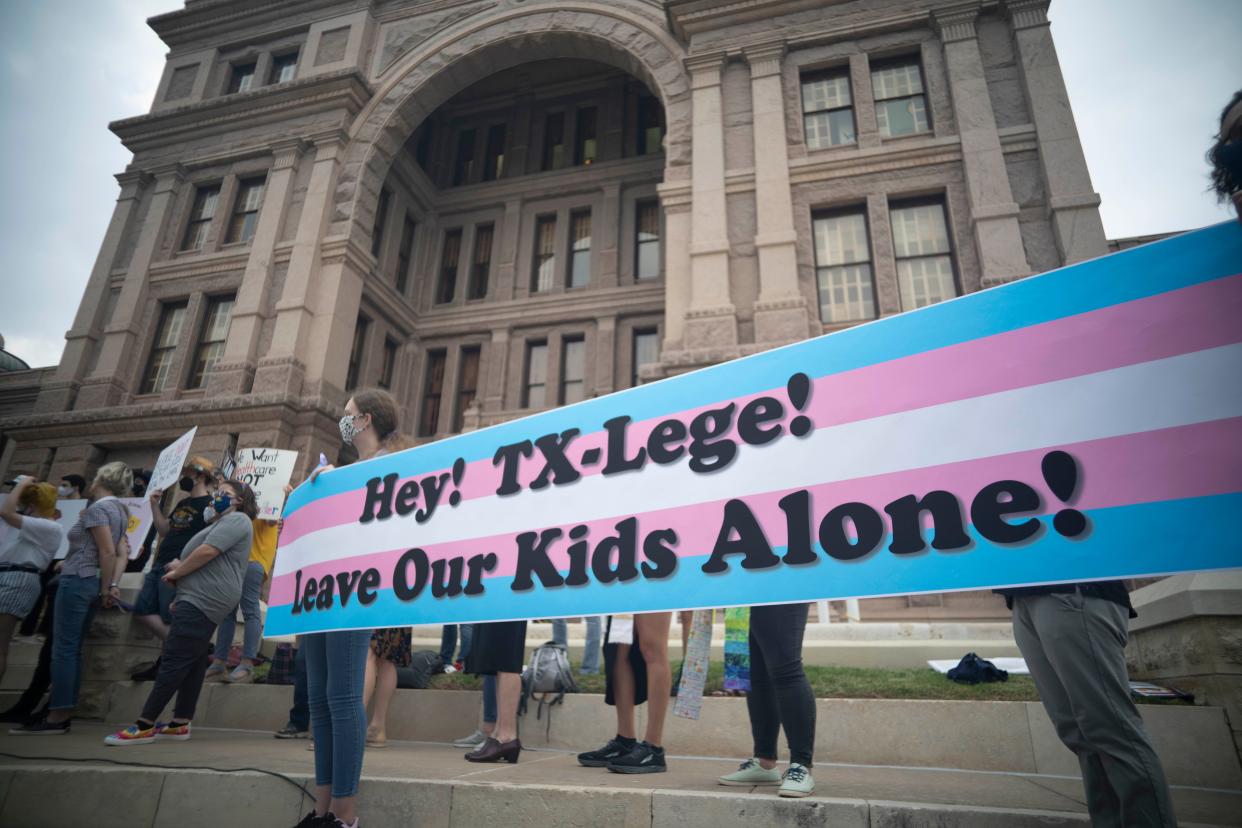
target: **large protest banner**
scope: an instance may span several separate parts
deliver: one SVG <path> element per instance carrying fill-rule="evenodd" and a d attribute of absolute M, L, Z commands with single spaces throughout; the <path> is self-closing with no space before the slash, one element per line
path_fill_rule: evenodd
<path fill-rule="evenodd" d="M 1242 567 L 1242 545 L 1234 517 L 1242 505 L 1242 229 L 1231 222 L 710 368 L 335 470 L 296 490 L 287 504 L 266 622 L 269 633 L 716 607 L 974 589 Z"/>

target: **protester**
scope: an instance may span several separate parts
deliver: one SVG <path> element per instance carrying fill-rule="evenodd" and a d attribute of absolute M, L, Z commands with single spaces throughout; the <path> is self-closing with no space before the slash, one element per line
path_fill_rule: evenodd
<path fill-rule="evenodd" d="M 85 478 L 80 475 L 74 474 L 69 474 L 62 477 L 59 485 L 57 489 L 57 495 L 60 500 L 85 499 L 87 486 Z"/>
<path fill-rule="evenodd" d="M 1239 219 L 1242 222 L 1242 90 L 1238 90 L 1222 112 L 1216 140 L 1208 153 L 1208 160 L 1212 167 L 1211 179 L 1214 191 L 1221 201 L 1232 200 Z"/>
<path fill-rule="evenodd" d="M 42 592 L 41 575 L 48 568 L 64 537 L 64 530 L 56 520 L 58 513 L 56 508 L 57 490 L 48 483 L 38 482 L 32 477 L 22 476 L 0 505 L 0 517 L 10 528 L 0 549 L 0 680 L 6 672 L 8 651 L 14 631 L 20 621 L 30 613 Z"/>
<path fill-rule="evenodd" d="M 476 624 L 466 672 L 486 677 L 494 677 L 496 710 L 493 729 L 480 746 L 464 756 L 467 761 L 479 763 L 518 762 L 522 747 L 517 731 L 517 711 L 521 696 L 521 680 L 527 621 Z"/>
<path fill-rule="evenodd" d="M 461 671 L 469 654 L 472 641 L 473 625 L 457 625 L 447 624 L 442 627 L 441 644 L 439 654 L 441 663 L 445 672 Z M 460 649 L 455 660 L 453 657 L 454 651 L 457 646 L 460 627 Z"/>
<path fill-rule="evenodd" d="M 376 629 L 371 637 L 364 681 L 364 705 L 370 705 L 373 700 L 371 717 L 366 736 L 366 746 L 381 748 L 386 746 L 386 724 L 388 708 L 397 687 L 397 669 L 410 666 L 412 654 L 412 627 Z"/>
<path fill-rule="evenodd" d="M 582 662 L 579 668 L 579 675 L 593 675 L 598 674 L 600 668 L 602 629 L 602 619 L 598 616 L 585 616 L 584 620 L 586 627 L 586 632 Z M 552 624 L 554 642 L 568 648 L 568 624 L 566 619 L 553 619 Z"/>
<path fill-rule="evenodd" d="M 753 739 L 753 757 L 742 763 L 738 770 L 719 779 L 720 784 L 729 786 L 779 785 L 778 794 L 783 797 L 806 797 L 815 790 L 811 773 L 816 727 L 816 707 L 814 694 L 803 669 L 802 648 L 810 604 L 752 606 L 750 613 L 749 651 L 750 663 L 750 691 L 746 698 Z M 776 770 L 778 736 L 783 726 L 790 751 L 790 764 L 783 774 Z"/>
<path fill-rule="evenodd" d="M 88 492 L 95 502 L 83 510 L 68 536 L 69 549 L 60 574 L 54 621 L 54 643 L 51 655 L 52 696 L 47 717 L 13 729 L 10 733 L 51 735 L 68 734 L 80 691 L 83 643 L 98 607 L 111 608 L 119 594 L 117 581 L 125 566 L 124 548 L 121 544 L 129 521 L 129 512 L 117 498 L 128 493 L 132 485 L 132 472 L 123 462 L 110 462 L 100 468 Z"/>
<path fill-rule="evenodd" d="M 133 613 L 137 620 L 163 640 L 167 637 L 171 620 L 169 608 L 173 598 L 174 589 L 163 578 L 167 564 L 179 558 L 188 541 L 205 528 L 207 523 L 204 513 L 212 501 L 211 490 L 214 486 L 214 465 L 204 457 L 195 456 L 184 466 L 179 483 L 180 490 L 189 495 L 174 506 L 171 514 L 166 519 L 159 505 L 165 491 L 157 489 L 149 493 L 154 526 L 159 539 L 154 561 L 145 577 L 141 591 L 134 605 Z M 160 666 L 158 660 L 153 666 L 131 676 L 135 680 L 153 680 L 158 673 Z"/>
<path fill-rule="evenodd" d="M 145 470 L 139 469 L 133 471 L 134 477 L 134 482 L 132 488 L 132 497 L 142 497 L 146 494 L 146 490 L 150 480 L 151 472 Z"/>
<path fill-rule="evenodd" d="M 293 702 L 286 725 L 272 734 L 279 739 L 304 739 L 308 737 L 310 720 L 306 658 L 306 652 L 301 636 L 297 640 L 294 662 Z"/>
<path fill-rule="evenodd" d="M 212 664 L 207 669 L 205 682 L 226 681 L 230 683 L 249 683 L 253 681 L 253 673 L 262 639 L 263 624 L 260 603 L 263 586 L 270 574 L 274 563 L 278 537 L 279 521 L 255 519 L 252 523 L 252 539 L 239 606 L 243 615 L 244 626 L 242 656 L 236 668 L 230 673 L 226 668 L 235 633 L 237 607 L 223 618 L 219 624 Z"/>
<path fill-rule="evenodd" d="M 668 637 L 671 625 L 672 612 L 633 615 L 631 643 L 611 643 L 611 631 L 616 619 L 610 617 L 604 650 L 606 685 L 605 703 L 616 707 L 617 735 L 600 749 L 579 754 L 578 762 L 585 767 L 605 767 L 611 772 L 632 774 L 663 772 L 667 770 L 662 735 L 669 702 L 672 676 L 668 656 Z M 650 700 L 645 740 L 636 739 L 635 707 Z"/>
<path fill-rule="evenodd" d="M 234 612 L 242 592 L 247 560 L 252 541 L 252 522 L 259 511 L 253 490 L 242 481 L 230 480 L 220 486 L 211 504 L 219 517 L 185 544 L 180 557 L 166 564 L 163 579 L 177 590 L 172 607 L 172 624 L 164 643 L 159 672 L 136 723 L 105 738 L 105 745 L 149 744 L 157 740 L 188 741 L 202 685 L 213 633 L 226 614 Z M 158 716 L 176 694 L 173 718 L 166 725 L 157 725 Z"/>
<path fill-rule="evenodd" d="M 370 647 L 371 631 L 363 629 L 314 633 L 303 636 L 308 676 L 308 690 L 315 755 L 316 795 L 315 809 L 298 824 L 297 828 L 357 828 L 357 793 L 365 747 L 367 725 L 364 698 L 365 669 Z M 356 448 L 360 459 L 364 460 L 409 447 L 409 440 L 399 432 L 396 400 L 384 390 L 357 391 L 347 404 L 339 425 L 342 441 Z M 320 475 L 335 468 L 329 464 L 315 468 L 306 484 L 314 486 Z"/>

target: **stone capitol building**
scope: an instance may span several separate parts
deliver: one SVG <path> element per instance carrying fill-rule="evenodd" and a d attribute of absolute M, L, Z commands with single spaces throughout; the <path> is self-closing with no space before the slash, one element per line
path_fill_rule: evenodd
<path fill-rule="evenodd" d="M 1109 252 L 1046 17 L 1050 0 L 319 0 L 186 0 L 184 7 L 148 21 L 169 51 L 151 111 L 110 124 L 134 158 L 117 176 L 119 196 L 57 367 L 0 372 L 0 474 L 88 475 L 110 459 L 149 469 L 162 446 L 198 425 L 194 451 L 215 458 L 231 446 L 297 448 L 303 470 L 341 448 L 336 422 L 352 388 L 387 387 L 403 405 L 403 430 L 425 442 L 904 311 Z"/>

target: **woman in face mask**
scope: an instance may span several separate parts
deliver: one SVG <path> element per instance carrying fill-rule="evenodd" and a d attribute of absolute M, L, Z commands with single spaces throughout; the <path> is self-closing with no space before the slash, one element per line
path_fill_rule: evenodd
<path fill-rule="evenodd" d="M 41 587 L 40 574 L 47 568 L 64 538 L 64 530 L 56 520 L 57 491 L 48 483 L 36 482 L 34 478 L 22 476 L 0 505 L 0 517 L 10 528 L 0 548 L 0 679 L 5 673 L 9 646 L 15 627 L 32 609 L 39 596 Z"/>
<path fill-rule="evenodd" d="M 1232 199 L 1240 221 L 1242 221 L 1242 90 L 1238 90 L 1222 113 L 1220 127 L 1215 144 L 1208 152 L 1208 160 L 1213 169 L 1212 176 L 1213 189 L 1221 201 Z"/>
<path fill-rule="evenodd" d="M 375 699 L 376 723 L 382 728 L 387 706 L 395 688 L 396 664 L 410 661 L 410 641 L 408 628 L 403 635 L 386 630 L 359 630 L 306 634 L 301 643 L 306 652 L 310 714 L 315 753 L 316 807 L 296 828 L 357 828 L 356 801 L 367 734 L 365 689 L 369 671 L 378 691 Z M 361 461 L 409 447 L 409 440 L 398 432 L 397 404 L 391 395 L 381 390 L 365 390 L 356 393 L 346 405 L 338 426 L 344 443 L 355 446 Z M 320 475 L 334 469 L 330 464 L 313 471 L 307 482 L 313 486 Z"/>

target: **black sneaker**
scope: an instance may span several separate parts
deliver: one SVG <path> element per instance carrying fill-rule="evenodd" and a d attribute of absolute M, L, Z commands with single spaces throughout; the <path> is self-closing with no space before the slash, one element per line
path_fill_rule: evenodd
<path fill-rule="evenodd" d="M 131 674 L 132 681 L 154 681 L 159 672 L 160 664 L 162 659 L 157 659 L 151 666 L 143 670 L 137 671 Z"/>
<path fill-rule="evenodd" d="M 577 758 L 580 764 L 585 767 L 607 767 L 611 761 L 625 755 L 632 750 L 638 742 L 634 739 L 617 736 L 600 749 L 579 754 Z"/>
<path fill-rule="evenodd" d="M 615 773 L 637 774 L 650 773 L 659 773 L 667 771 L 664 749 L 652 746 L 641 740 L 626 754 L 611 761 L 607 765 L 608 770 Z"/>
<path fill-rule="evenodd" d="M 71 720 L 66 720 L 59 723 L 52 723 L 44 719 L 30 722 L 19 727 L 10 729 L 9 733 L 15 735 L 62 735 L 70 733 Z"/>
<path fill-rule="evenodd" d="M 305 739 L 309 738 L 309 729 L 299 729 L 288 723 L 285 727 L 273 733 L 274 737 L 278 739 Z"/>
<path fill-rule="evenodd" d="M 327 828 L 327 826 L 335 826 L 337 820 L 330 812 L 324 816 L 317 816 L 313 809 L 298 823 L 293 828 Z"/>

